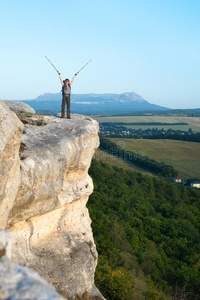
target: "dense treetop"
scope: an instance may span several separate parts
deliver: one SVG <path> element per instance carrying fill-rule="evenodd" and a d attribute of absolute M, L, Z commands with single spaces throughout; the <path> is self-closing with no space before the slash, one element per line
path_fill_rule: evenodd
<path fill-rule="evenodd" d="M 92 221 L 93 230 L 99 256 L 99 262 L 96 274 L 96 283 L 104 295 L 108 299 L 178 299 L 185 295 L 186 299 L 199 299 L 200 289 L 200 226 L 199 222 L 200 216 L 200 190 L 188 188 L 181 186 L 136 172 L 132 172 L 105 164 L 94 160 L 89 171 L 94 183 L 94 191 L 89 200 L 88 205 Z"/>

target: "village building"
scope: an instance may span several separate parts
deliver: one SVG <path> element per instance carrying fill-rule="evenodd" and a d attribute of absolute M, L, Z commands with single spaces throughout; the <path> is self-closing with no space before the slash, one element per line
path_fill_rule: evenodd
<path fill-rule="evenodd" d="M 182 183 L 182 179 L 179 177 L 175 177 L 177 178 L 174 178 L 173 182 L 176 183 Z"/>
<path fill-rule="evenodd" d="M 192 188 L 196 187 L 194 188 L 200 188 L 200 182 L 195 181 L 190 183 L 190 187 L 194 187 Z"/>

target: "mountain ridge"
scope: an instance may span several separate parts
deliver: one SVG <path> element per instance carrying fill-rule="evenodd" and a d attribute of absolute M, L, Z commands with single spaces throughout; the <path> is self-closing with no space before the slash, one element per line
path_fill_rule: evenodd
<path fill-rule="evenodd" d="M 142 111 L 156 111 L 171 110 L 169 108 L 154 104 L 152 104 L 147 101 L 141 96 L 133 92 L 126 92 L 121 94 L 111 93 L 103 93 L 99 94 L 95 93 L 85 94 L 71 94 L 71 111 L 75 113 L 87 114 L 106 113 L 112 114 L 121 113 L 132 113 Z M 38 98 L 27 100 L 18 100 L 28 104 L 36 111 L 47 110 L 56 111 L 60 111 L 61 107 L 62 97 L 62 93 L 45 93 L 36 97 Z"/>
<path fill-rule="evenodd" d="M 150 103 L 147 101 L 141 96 L 134 92 L 125 92 L 120 94 L 114 93 L 99 93 L 79 94 L 72 94 L 71 97 L 72 101 L 74 101 L 84 99 L 88 99 L 98 98 L 104 100 L 109 100 L 129 102 L 134 101 L 138 101 Z M 60 100 L 61 96 L 61 93 L 45 93 L 43 94 L 38 96 L 37 98 L 28 100 L 22 100 L 25 101 L 53 101 Z"/>

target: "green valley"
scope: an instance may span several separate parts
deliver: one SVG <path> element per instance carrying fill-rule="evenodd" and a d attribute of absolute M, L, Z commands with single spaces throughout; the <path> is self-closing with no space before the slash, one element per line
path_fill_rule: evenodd
<path fill-rule="evenodd" d="M 157 140 L 150 139 L 152 140 L 144 139 L 121 139 L 118 138 L 114 139 L 109 139 L 114 142 L 118 145 L 123 145 L 123 149 L 127 151 L 132 151 L 138 154 L 142 155 L 146 155 L 151 158 L 159 162 L 163 162 L 171 165 L 176 169 L 181 177 L 185 178 L 200 178 L 200 143 L 190 142 L 185 141 L 167 140 Z"/>
<path fill-rule="evenodd" d="M 101 145 L 95 154 L 89 173 L 94 183 L 94 192 L 90 197 L 87 205 L 91 216 L 93 232 L 99 255 L 98 265 L 96 272 L 95 283 L 107 300 L 173 300 L 185 299 L 196 300 L 200 299 L 200 228 L 199 224 L 200 214 L 200 190 L 172 183 L 173 176 L 178 175 L 183 178 L 200 178 L 200 143 L 196 142 L 167 139 L 153 139 L 131 138 L 104 136 L 100 134 Z M 117 122 L 128 120 L 133 123 L 132 117 L 116 117 Z M 169 123 L 169 118 L 161 120 Z M 173 122 L 178 122 L 177 118 L 173 118 Z M 108 117 L 112 121 L 115 117 Z"/>
<path fill-rule="evenodd" d="M 140 172 L 135 172 L 112 166 L 97 160 L 93 160 L 89 173 L 94 183 L 94 191 L 88 202 L 88 207 L 92 221 L 92 226 L 99 257 L 96 273 L 95 283 L 107 300 L 148 300 L 199 299 L 200 289 L 200 228 L 199 224 L 200 214 L 200 190 L 185 187 L 181 185 L 176 185 L 166 181 L 160 180 L 155 177 L 144 175 Z"/>
<path fill-rule="evenodd" d="M 100 124 L 105 122 L 108 123 L 120 123 L 118 122 L 124 123 L 124 126 L 128 128 L 140 129 L 141 128 L 143 130 L 149 128 L 153 128 L 158 127 L 156 128 L 161 129 L 163 128 L 167 130 L 169 129 L 178 130 L 189 131 L 187 130 L 191 128 L 193 131 L 200 132 L 200 117 L 177 116 L 172 116 L 152 115 L 142 115 L 138 116 L 93 116 Z M 152 124 L 153 123 L 161 123 L 160 125 Z M 145 123 L 142 125 L 138 124 L 140 123 Z M 166 124 L 168 125 L 162 125 L 162 123 Z M 133 124 L 129 123 L 134 123 L 134 126 Z M 183 124 L 185 125 L 180 125 Z"/>

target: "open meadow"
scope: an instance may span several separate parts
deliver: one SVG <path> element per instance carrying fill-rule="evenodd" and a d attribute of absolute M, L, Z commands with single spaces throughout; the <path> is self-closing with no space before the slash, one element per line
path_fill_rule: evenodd
<path fill-rule="evenodd" d="M 136 139 L 114 138 L 110 138 L 111 141 L 114 142 L 125 150 L 128 151 L 133 151 L 137 155 L 143 156 L 147 156 L 159 162 L 163 162 L 171 165 L 176 169 L 181 177 L 185 179 L 190 178 L 200 178 L 200 143 L 182 141 L 170 140 L 160 140 Z"/>
<path fill-rule="evenodd" d="M 195 132 L 200 132 L 200 117 L 167 116 L 155 116 L 149 115 L 147 116 L 93 116 L 93 118 L 97 120 L 100 123 L 106 122 L 111 123 L 120 122 L 127 123 L 124 126 L 128 128 L 136 129 L 140 129 L 144 130 L 148 128 L 153 129 L 151 128 L 155 128 L 162 129 L 163 128 L 167 130 L 169 129 L 186 131 L 190 128 Z M 169 123 L 173 125 L 163 125 L 165 124 L 157 125 L 152 125 L 149 123 L 157 123 L 155 122 L 164 123 Z M 143 125 L 137 124 L 131 125 L 130 123 L 147 123 Z M 179 125 L 178 123 L 186 123 L 189 125 Z M 177 123 L 177 125 L 172 124 Z"/>
<path fill-rule="evenodd" d="M 95 153 L 94 158 L 108 164 L 112 166 L 117 166 L 115 167 L 121 168 L 132 171 L 138 171 L 143 173 L 144 174 L 152 175 L 152 173 L 141 168 L 126 160 L 123 160 L 116 156 L 114 156 L 108 153 L 103 151 L 104 150 L 97 149 Z"/>

